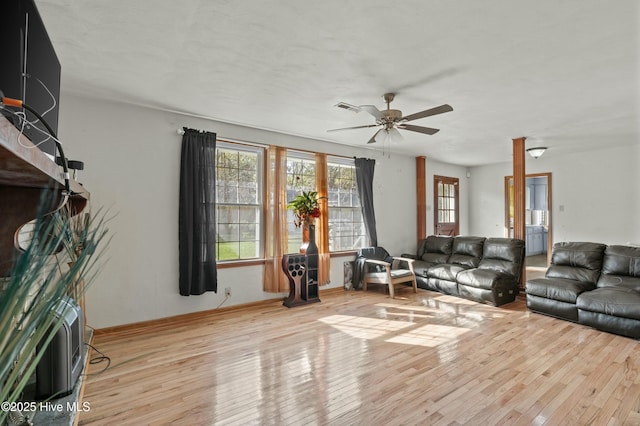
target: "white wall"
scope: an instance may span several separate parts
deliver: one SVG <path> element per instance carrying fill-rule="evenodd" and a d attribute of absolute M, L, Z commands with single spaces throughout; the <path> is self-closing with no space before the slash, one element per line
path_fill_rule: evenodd
<path fill-rule="evenodd" d="M 635 140 L 628 146 L 611 148 L 607 146 L 600 150 L 564 154 L 550 149 L 539 159 L 526 158 L 526 173 L 552 172 L 552 200 L 553 242 L 568 241 L 591 241 L 612 244 L 640 243 L 640 227 L 637 222 L 640 215 L 640 173 L 638 169 L 640 158 L 640 146 Z M 471 210 L 470 232 L 477 235 L 504 236 L 504 177 L 513 173 L 511 162 L 471 168 L 469 205 Z"/>
<path fill-rule="evenodd" d="M 218 293 L 186 297 L 178 294 L 178 203 L 180 144 L 181 138 L 175 131 L 183 126 L 215 132 L 221 138 L 284 146 L 341 155 L 375 158 L 374 196 L 379 244 L 394 254 L 415 251 L 415 158 L 395 154 L 387 158 L 376 152 L 360 148 L 350 147 L 128 105 L 87 99 L 64 93 L 60 113 L 60 135 L 67 157 L 85 162 L 85 169 L 78 178 L 91 193 L 93 212 L 104 206 L 116 215 L 109 225 L 113 238 L 109 252 L 109 260 L 87 294 L 87 320 L 91 326 L 99 328 L 148 320 L 215 308 L 223 302 L 225 287 L 232 287 L 232 296 L 225 306 L 275 298 L 277 294 L 262 292 L 262 266 L 219 269 Z M 340 287 L 343 283 L 343 262 L 351 258 L 340 257 L 332 260 L 331 285 L 323 288 Z"/>

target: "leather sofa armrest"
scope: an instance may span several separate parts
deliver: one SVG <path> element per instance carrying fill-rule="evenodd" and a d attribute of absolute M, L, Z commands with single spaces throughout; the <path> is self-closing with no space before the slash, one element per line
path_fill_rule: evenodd
<path fill-rule="evenodd" d="M 400 257 L 404 258 L 416 260 L 419 260 L 419 257 L 417 255 L 404 253 L 400 255 L 402 256 Z"/>

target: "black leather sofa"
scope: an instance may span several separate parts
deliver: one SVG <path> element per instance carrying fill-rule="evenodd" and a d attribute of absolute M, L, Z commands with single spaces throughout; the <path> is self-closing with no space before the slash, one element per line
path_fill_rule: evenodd
<path fill-rule="evenodd" d="M 489 238 L 469 236 L 430 236 L 421 241 L 416 254 L 405 254 L 401 256 L 415 259 L 414 268 L 418 287 L 464 298 L 497 306 L 514 301 L 519 291 L 524 259 L 524 241 L 519 239 L 499 238 Z"/>
<path fill-rule="evenodd" d="M 528 280 L 526 284 L 527 306 L 532 311 L 579 323 L 601 330 L 634 338 L 640 338 L 640 248 L 617 245 L 607 246 L 603 244 L 586 242 L 563 242 L 554 244 L 551 264 L 543 278 Z"/>

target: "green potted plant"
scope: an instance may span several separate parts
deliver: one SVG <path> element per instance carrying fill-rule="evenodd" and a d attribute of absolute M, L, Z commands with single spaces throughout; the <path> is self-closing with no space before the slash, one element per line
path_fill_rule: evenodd
<path fill-rule="evenodd" d="M 317 253 L 317 246 L 315 242 L 315 220 L 320 217 L 321 213 L 319 204 L 320 200 L 327 197 L 318 197 L 317 191 L 303 191 L 287 204 L 287 208 L 293 211 L 294 215 L 294 223 L 297 228 L 302 227 L 302 244 L 300 250 L 301 253 Z"/>
<path fill-rule="evenodd" d="M 316 218 L 320 217 L 319 200 L 326 197 L 318 197 L 318 193 L 315 191 L 303 191 L 302 193 L 296 196 L 293 200 L 288 203 L 287 208 L 293 211 L 295 218 L 294 223 L 296 227 L 307 227 L 313 224 Z"/>

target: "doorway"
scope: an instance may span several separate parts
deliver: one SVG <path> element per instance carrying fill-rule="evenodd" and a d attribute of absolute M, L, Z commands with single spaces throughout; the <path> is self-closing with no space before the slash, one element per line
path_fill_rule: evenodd
<path fill-rule="evenodd" d="M 435 235 L 443 235 L 452 236 L 459 235 L 459 178 L 439 176 L 434 176 L 434 203 L 435 207 L 434 222 Z"/>
<path fill-rule="evenodd" d="M 552 248 L 552 231 L 551 204 L 552 200 L 551 191 L 551 173 L 540 173 L 538 174 L 526 174 L 525 179 L 525 218 L 526 236 L 525 245 L 526 253 L 525 262 L 527 269 L 527 278 L 534 278 L 543 275 L 550 261 Z M 508 175 L 505 179 L 505 235 L 513 239 L 514 233 L 514 207 L 513 202 L 514 196 L 513 177 Z"/>

